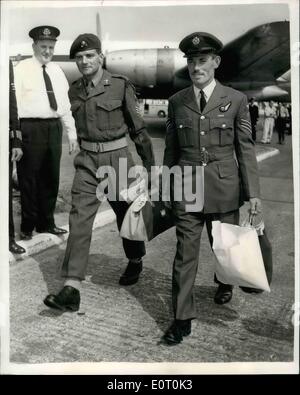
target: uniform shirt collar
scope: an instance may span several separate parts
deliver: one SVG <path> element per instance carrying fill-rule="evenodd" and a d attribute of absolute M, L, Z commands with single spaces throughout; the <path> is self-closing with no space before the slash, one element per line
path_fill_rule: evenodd
<path fill-rule="evenodd" d="M 91 81 L 92 82 L 92 86 L 95 87 L 99 84 L 102 79 L 103 75 L 103 71 L 105 70 L 101 69 L 101 70 L 99 69 L 97 73 L 93 78 Z M 85 79 L 83 80 L 85 80 L 85 84 L 88 85 L 89 81 Z"/>
<path fill-rule="evenodd" d="M 206 87 L 202 89 L 204 93 L 206 101 L 207 102 L 212 94 L 213 91 L 216 85 L 216 82 L 214 78 Z M 194 85 L 193 86 L 196 99 L 197 98 L 199 97 L 200 89 Z"/>
<path fill-rule="evenodd" d="M 32 58 L 33 61 L 37 66 L 42 67 L 43 65 L 43 63 L 42 63 L 37 59 L 35 55 L 33 55 Z M 49 67 L 49 66 L 51 62 L 50 62 L 44 65 L 47 67 L 45 68 Z"/>

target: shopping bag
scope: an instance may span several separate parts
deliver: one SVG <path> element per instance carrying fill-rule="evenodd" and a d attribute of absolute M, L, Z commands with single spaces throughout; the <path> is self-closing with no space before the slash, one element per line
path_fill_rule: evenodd
<path fill-rule="evenodd" d="M 264 222 L 262 221 L 255 225 L 250 219 L 244 222 L 241 226 L 250 226 L 256 229 L 257 233 L 264 264 L 266 274 L 269 286 L 271 285 L 273 270 L 272 247 L 267 235 L 267 231 L 266 231 Z M 244 292 L 249 293 L 260 293 L 264 291 L 256 288 L 244 287 L 240 287 Z"/>
<path fill-rule="evenodd" d="M 213 250 L 217 258 L 215 271 L 217 279 L 222 283 L 254 288 L 260 289 L 270 292 L 270 289 L 267 278 L 257 233 L 255 229 L 249 227 L 245 227 L 223 223 L 219 221 L 212 221 Z"/>
<path fill-rule="evenodd" d="M 125 215 L 120 231 L 120 236 L 130 240 L 145 241 L 149 241 L 173 226 L 174 226 L 174 221 L 171 209 L 166 208 L 164 204 L 161 200 L 156 202 L 151 201 L 150 198 L 145 193 L 136 198 L 134 202 L 130 205 Z"/>

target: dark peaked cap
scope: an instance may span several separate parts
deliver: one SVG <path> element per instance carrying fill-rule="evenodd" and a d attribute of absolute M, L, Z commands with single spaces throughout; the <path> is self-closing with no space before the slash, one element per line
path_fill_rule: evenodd
<path fill-rule="evenodd" d="M 34 28 L 30 30 L 29 35 L 34 41 L 41 40 L 48 40 L 57 41 L 56 37 L 57 38 L 60 34 L 60 30 L 55 27 L 51 26 L 45 26 L 39 26 Z"/>
<path fill-rule="evenodd" d="M 76 53 L 80 51 L 84 51 L 94 49 L 101 51 L 101 43 L 99 39 L 96 35 L 89 33 L 86 33 L 79 35 L 74 41 L 71 46 L 70 51 L 70 59 L 74 59 Z"/>
<path fill-rule="evenodd" d="M 187 36 L 181 41 L 179 45 L 179 49 L 185 54 L 184 57 L 196 56 L 201 54 L 208 53 L 218 53 L 222 49 L 223 45 L 221 41 L 211 34 L 202 32 L 196 32 Z"/>

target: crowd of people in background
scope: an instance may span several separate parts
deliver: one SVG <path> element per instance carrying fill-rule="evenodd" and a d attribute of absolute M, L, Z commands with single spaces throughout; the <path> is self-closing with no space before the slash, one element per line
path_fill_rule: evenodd
<path fill-rule="evenodd" d="M 249 109 L 251 121 L 252 131 L 252 137 L 254 141 L 257 141 L 257 124 L 261 119 L 262 125 L 262 137 L 259 143 L 266 144 L 271 144 L 273 141 L 273 137 L 274 131 L 277 132 L 278 136 L 277 144 L 285 145 L 285 135 L 292 135 L 291 118 L 291 104 L 289 103 L 276 102 L 272 101 L 266 102 L 256 102 L 254 98 L 251 98 L 249 102 Z"/>

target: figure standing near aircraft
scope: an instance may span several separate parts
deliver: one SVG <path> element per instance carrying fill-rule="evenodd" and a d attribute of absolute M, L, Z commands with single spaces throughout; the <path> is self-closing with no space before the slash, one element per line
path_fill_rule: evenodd
<path fill-rule="evenodd" d="M 261 143 L 266 144 L 270 144 L 272 140 L 275 123 L 276 113 L 276 109 L 273 101 L 269 101 L 271 102 L 265 104 L 264 113 L 264 120 L 263 133 Z"/>
<path fill-rule="evenodd" d="M 154 164 L 154 155 L 151 141 L 147 133 L 143 120 L 137 111 L 137 103 L 133 87 L 127 78 L 120 75 L 111 74 L 103 69 L 103 56 L 101 50 L 101 41 L 93 34 L 82 34 L 75 39 L 70 50 L 70 58 L 75 60 L 79 70 L 83 77 L 73 83 L 69 92 L 73 115 L 75 119 L 78 137 L 81 149 L 74 161 L 76 171 L 72 188 L 72 208 L 69 219 L 70 233 L 62 266 L 61 274 L 65 281 L 65 285 L 57 295 L 48 295 L 43 302 L 48 306 L 56 309 L 76 311 L 80 308 L 80 284 L 85 277 L 88 261 L 93 222 L 100 204 L 97 195 L 97 188 L 102 179 L 98 173 L 98 169 L 110 166 L 114 171 L 117 179 L 122 177 L 119 167 L 121 161 L 125 163 L 125 178 L 129 176 L 127 171 L 135 165 L 127 146 L 126 133 L 128 132 L 144 165 L 148 172 Z M 144 242 L 122 239 L 125 253 L 129 261 L 126 269 L 118 282 L 122 285 L 130 285 L 137 282 L 143 266 L 142 259 L 146 252 Z M 116 215 L 119 230 L 128 207 L 128 203 L 120 197 L 120 188 L 108 175 L 108 183 L 115 186 L 115 199 L 108 199 L 110 204 Z M 134 180 L 127 179 L 127 186 Z"/>
<path fill-rule="evenodd" d="M 172 294 L 174 321 L 164 335 L 162 340 L 169 345 L 179 344 L 183 338 L 191 333 L 191 320 L 196 317 L 196 312 L 193 288 L 196 277 L 201 234 L 205 223 L 207 228 L 209 239 L 212 245 L 212 221 L 216 220 L 232 224 L 239 224 L 239 207 L 247 200 L 250 204 L 250 214 L 255 215 L 261 211 L 260 193 L 257 163 L 246 96 L 238 91 L 220 84 L 215 78 L 215 72 L 221 61 L 219 54 L 223 44 L 215 37 L 207 33 L 197 32 L 185 37 L 178 46 L 187 59 L 188 70 L 193 85 L 172 96 L 169 100 L 169 113 L 167 122 L 166 145 L 164 156 L 164 165 L 170 168 L 176 165 L 182 168 L 187 167 L 195 168 L 202 166 L 204 176 L 204 191 L 202 188 L 200 201 L 204 202 L 202 207 L 197 207 L 197 211 L 190 211 L 185 201 L 172 202 L 176 225 L 177 249 L 173 265 Z M 215 276 L 218 288 L 213 301 L 219 305 L 231 301 L 233 285 L 220 283 Z M 192 176 L 194 186 L 196 173 L 193 169 Z"/>
<path fill-rule="evenodd" d="M 278 144 L 285 144 L 285 132 L 287 128 L 287 122 L 289 118 L 289 113 L 287 108 L 285 104 L 283 103 L 279 103 L 277 109 L 276 127 L 278 134 Z"/>
<path fill-rule="evenodd" d="M 251 122 L 252 136 L 252 138 L 255 142 L 256 140 L 256 126 L 259 116 L 259 112 L 258 107 L 254 100 L 254 98 L 251 98 L 249 104 L 249 110 Z"/>
<path fill-rule="evenodd" d="M 70 149 L 70 153 L 76 150 L 77 144 L 75 124 L 70 109 L 70 102 L 68 96 L 69 85 L 63 72 L 60 67 L 51 61 L 53 56 L 56 42 L 60 32 L 57 28 L 50 26 L 38 26 L 29 31 L 29 35 L 33 40 L 33 57 L 22 61 L 15 68 L 16 95 L 23 139 L 22 143 L 23 157 L 18 163 L 18 177 L 21 195 L 21 239 L 28 240 L 32 238 L 32 233 L 35 228 L 38 233 L 51 233 L 57 236 L 67 232 L 63 229 L 59 228 L 55 225 L 54 215 L 59 185 L 60 162 L 62 147 L 62 122 L 68 134 Z"/>
<path fill-rule="evenodd" d="M 13 216 L 12 178 L 13 166 L 13 161 L 17 162 L 21 159 L 23 154 L 21 146 L 22 146 L 22 134 L 20 130 L 16 98 L 15 91 L 14 79 L 13 66 L 11 61 L 9 61 L 9 248 L 10 252 L 14 253 L 19 254 L 26 252 L 24 248 L 19 245 L 15 242 L 15 234 Z"/>

